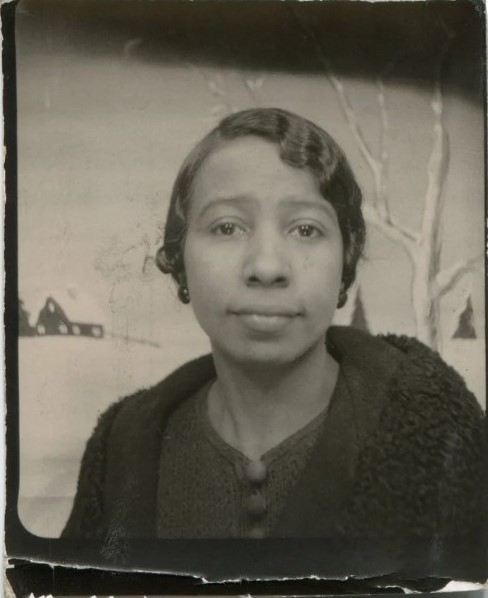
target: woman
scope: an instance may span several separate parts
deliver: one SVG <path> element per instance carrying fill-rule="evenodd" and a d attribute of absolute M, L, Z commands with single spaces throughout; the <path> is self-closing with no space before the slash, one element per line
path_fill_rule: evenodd
<path fill-rule="evenodd" d="M 76 500 L 63 535 L 72 537 L 183 538 L 367 536 L 385 538 L 408 534 L 430 537 L 450 537 L 479 527 L 484 509 L 484 431 L 482 410 L 461 379 L 439 356 L 413 339 L 391 336 L 376 338 L 353 329 L 330 326 L 335 310 L 344 304 L 366 241 L 360 191 L 343 153 L 329 135 L 309 121 L 281 109 L 253 109 L 228 116 L 193 149 L 177 176 L 169 209 L 164 245 L 156 256 L 159 268 L 174 277 L 182 303 L 191 303 L 198 321 L 211 340 L 212 355 L 190 362 L 157 385 L 120 401 L 103 414 L 83 456 Z"/>

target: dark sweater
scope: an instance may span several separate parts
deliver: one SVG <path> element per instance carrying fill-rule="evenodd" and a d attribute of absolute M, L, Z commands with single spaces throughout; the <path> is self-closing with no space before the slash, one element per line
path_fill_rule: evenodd
<path fill-rule="evenodd" d="M 332 327 L 327 334 L 327 346 L 345 373 L 348 400 L 332 405 L 322 433 L 300 478 L 290 495 L 274 535 L 281 537 L 329 537 L 335 534 L 376 537 L 383 542 L 394 536 L 413 535 L 429 538 L 455 538 L 462 533 L 484 529 L 486 497 L 486 436 L 482 409 L 459 375 L 442 361 L 437 354 L 412 338 L 389 336 L 376 338 L 350 328 Z M 112 405 L 101 417 L 83 456 L 74 506 L 63 533 L 63 537 L 82 538 L 156 538 L 158 473 L 162 432 L 169 415 L 215 375 L 211 356 L 205 356 L 185 365 L 154 387 L 143 390 Z"/>
<path fill-rule="evenodd" d="M 158 516 L 158 536 L 162 538 L 254 538 L 273 537 L 293 486 L 300 482 L 300 476 L 324 427 L 324 418 L 329 415 L 327 407 L 307 424 L 263 454 L 259 460 L 252 460 L 226 442 L 213 428 L 208 415 L 207 402 L 209 386 L 207 385 L 180 406 L 169 419 L 163 435 L 159 471 Z M 341 401 L 345 385 L 340 376 L 330 402 Z M 259 476 L 249 477 L 248 471 L 261 471 Z"/>

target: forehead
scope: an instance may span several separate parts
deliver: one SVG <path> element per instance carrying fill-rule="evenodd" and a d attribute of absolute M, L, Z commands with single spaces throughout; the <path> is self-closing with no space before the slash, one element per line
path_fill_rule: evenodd
<path fill-rule="evenodd" d="M 319 191 L 315 177 L 309 169 L 296 168 L 285 163 L 280 157 L 278 145 L 274 143 L 255 136 L 248 136 L 221 143 L 205 160 L 195 178 L 193 185 L 193 198 L 202 200 L 207 197 L 214 198 L 216 194 L 224 196 L 240 195 L 275 196 L 282 194 L 314 197 L 319 201 L 324 201 Z"/>

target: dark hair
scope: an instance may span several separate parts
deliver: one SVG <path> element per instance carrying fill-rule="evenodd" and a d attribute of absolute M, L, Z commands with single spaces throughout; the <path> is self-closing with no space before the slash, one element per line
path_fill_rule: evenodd
<path fill-rule="evenodd" d="M 344 245 L 343 291 L 347 291 L 355 279 L 357 263 L 363 252 L 365 240 L 365 225 L 361 209 L 362 194 L 344 154 L 330 135 L 310 121 L 285 110 L 274 108 L 256 108 L 238 112 L 227 117 L 198 143 L 184 161 L 176 178 L 171 197 L 167 218 L 163 247 L 157 252 L 157 265 L 163 272 L 171 274 L 180 286 L 180 292 L 184 281 L 183 249 L 186 235 L 188 210 L 191 201 L 193 182 L 205 159 L 223 142 L 250 135 L 259 137 L 274 143 L 278 146 L 280 156 L 284 163 L 300 169 L 308 168 L 316 179 L 321 195 L 332 204 L 337 214 Z"/>

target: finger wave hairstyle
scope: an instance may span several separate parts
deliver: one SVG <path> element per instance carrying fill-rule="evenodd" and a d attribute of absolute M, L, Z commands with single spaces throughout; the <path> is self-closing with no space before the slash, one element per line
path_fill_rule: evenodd
<path fill-rule="evenodd" d="M 178 297 L 185 303 L 185 274 L 183 257 L 189 209 L 192 196 L 194 180 L 207 157 L 223 143 L 242 137 L 253 135 L 276 144 L 282 161 L 292 167 L 309 170 L 316 180 L 320 193 L 335 208 L 343 240 L 344 260 L 341 290 L 344 294 L 355 280 L 357 264 L 363 253 L 365 241 L 365 223 L 361 209 L 362 195 L 351 169 L 342 150 L 330 135 L 309 120 L 287 111 L 275 108 L 256 108 L 238 112 L 226 117 L 195 146 L 183 163 L 176 177 L 169 205 L 163 245 L 157 252 L 156 261 L 161 271 L 172 276 L 179 286 Z"/>

